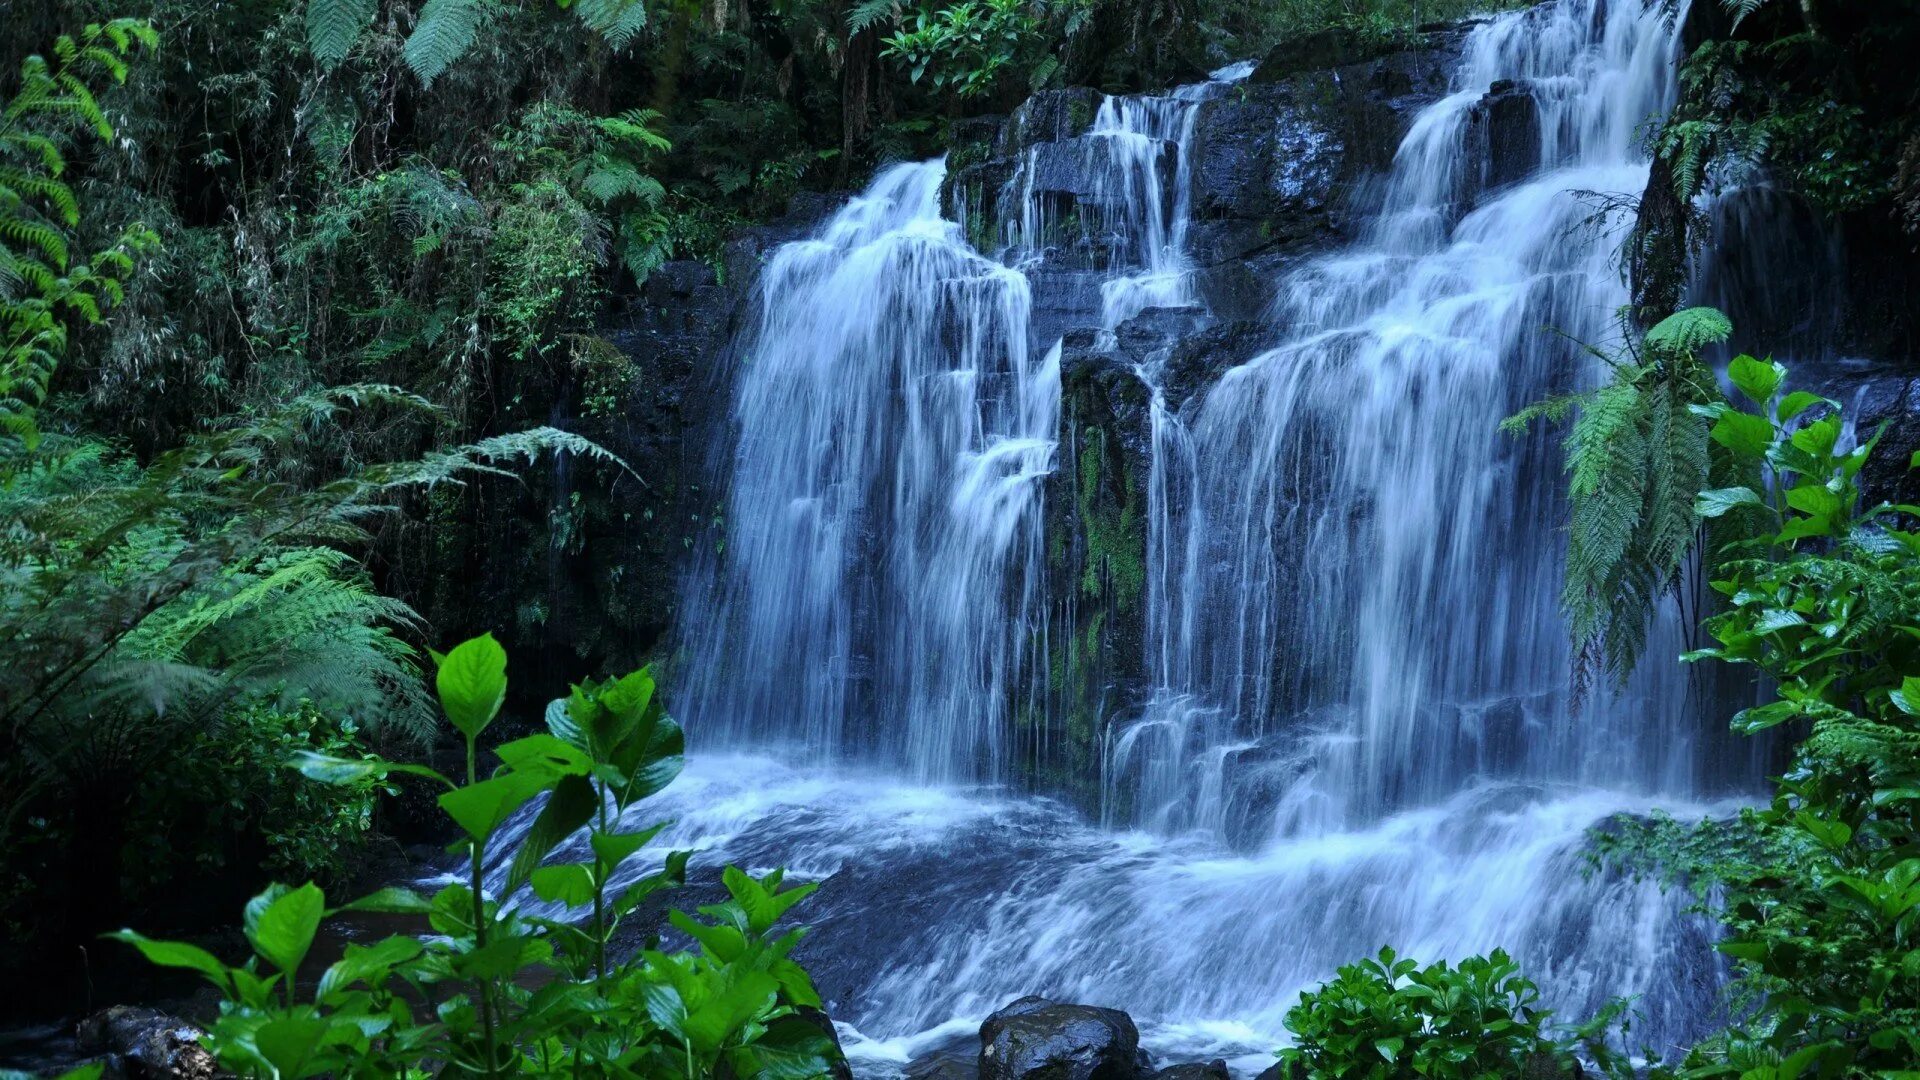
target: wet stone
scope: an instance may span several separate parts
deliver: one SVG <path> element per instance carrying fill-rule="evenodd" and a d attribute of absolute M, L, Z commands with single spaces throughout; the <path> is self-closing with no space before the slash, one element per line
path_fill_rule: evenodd
<path fill-rule="evenodd" d="M 1085 1005 L 1057 1004 L 1040 997 L 1024 997 L 995 1013 L 982 1026 L 979 1080 L 1138 1080 L 1150 1074 L 1147 1057 L 1140 1049 L 1137 1029 L 1128 1014 L 1117 1010 Z"/>

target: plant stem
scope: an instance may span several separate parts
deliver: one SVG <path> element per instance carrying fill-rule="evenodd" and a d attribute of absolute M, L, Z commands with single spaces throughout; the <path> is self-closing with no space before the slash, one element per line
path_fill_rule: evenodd
<path fill-rule="evenodd" d="M 476 952 L 486 947 L 485 910 L 483 892 L 483 874 L 484 838 L 472 841 L 470 845 L 470 886 L 473 900 L 475 946 Z M 496 1052 L 491 980 L 483 977 L 477 986 L 485 1056 L 484 1075 L 491 1077 L 496 1075 L 498 1056 Z M 466 762 L 467 784 L 471 786 L 477 782 L 475 737 L 470 735 L 466 738 Z"/>

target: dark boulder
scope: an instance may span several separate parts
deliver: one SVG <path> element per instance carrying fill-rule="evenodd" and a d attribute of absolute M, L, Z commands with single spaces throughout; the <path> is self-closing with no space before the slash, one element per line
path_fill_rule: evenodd
<path fill-rule="evenodd" d="M 1396 46 L 1391 40 L 1344 27 L 1336 27 L 1286 39 L 1273 46 L 1255 68 L 1248 80 L 1255 83 L 1276 82 L 1299 74 L 1363 63 L 1395 50 Z"/>
<path fill-rule="evenodd" d="M 1057 1004 L 1043 998 L 1029 997 L 1017 1000 L 988 1018 L 981 1027 L 980 1080 L 1137 1080 L 1150 1074 L 1147 1058 L 1140 1049 L 1137 1029 L 1126 1012 L 1086 1005 Z"/>
<path fill-rule="evenodd" d="M 98 1056 L 105 1069 L 104 1076 L 138 1080 L 207 1080 L 224 1075 L 212 1055 L 198 1043 L 203 1031 L 179 1018 L 145 1007 L 115 1006 L 82 1020 L 77 1030 L 77 1045 L 82 1052 Z"/>
<path fill-rule="evenodd" d="M 1007 121 L 998 149 L 1002 155 L 1012 156 L 1039 144 L 1073 139 L 1085 134 L 1092 126 L 1104 96 L 1098 91 L 1083 85 L 1036 93 L 1017 109 Z"/>

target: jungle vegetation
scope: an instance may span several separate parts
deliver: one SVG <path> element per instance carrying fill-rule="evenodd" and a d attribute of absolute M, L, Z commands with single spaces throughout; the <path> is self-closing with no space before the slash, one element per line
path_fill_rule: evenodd
<path fill-rule="evenodd" d="M 203 974 L 233 1006 L 215 1040 L 233 1068 L 394 1075 L 422 1060 L 580 1072 L 640 1060 L 803 1076 L 822 1051 L 796 1018 L 815 1001 L 772 926 L 803 890 L 739 874 L 686 953 L 609 962 L 607 873 L 645 840 L 603 829 L 588 860 L 549 869 L 533 886 L 598 911 L 587 929 L 523 920 L 467 891 L 366 901 L 420 914 L 466 949 L 511 961 L 467 971 L 431 950 L 381 943 L 312 999 L 289 994 L 312 934 L 371 843 L 454 836 L 479 861 L 509 800 L 634 780 L 637 730 L 652 764 L 675 758 L 647 675 L 568 687 L 536 676 L 507 689 L 490 628 L 538 670 L 635 671 L 671 613 L 658 591 L 580 634 L 559 634 L 548 568 L 557 557 L 594 589 L 634 596 L 595 542 L 629 529 L 648 480 L 600 444 L 642 372 L 601 334 L 607 318 L 668 260 L 727 270 L 729 238 L 782 215 L 796 195 L 843 189 L 883 161 L 938 152 L 951 121 L 1008 108 L 1039 86 L 1156 87 L 1315 30 L 1390 36 L 1475 6 L 1443 0 L 519 0 L 43 0 L 8 6 L 0 54 L 0 568 L 0 926 L 8 972 L 38 969 L 35 995 L 60 1008 L 86 971 L 46 961 L 119 926 L 192 923 L 178 885 L 195 880 L 194 904 L 244 910 L 253 957 L 238 966 L 155 939 L 129 937 L 149 958 Z M 1681 267 L 1700 238 L 1690 201 L 1738 170 L 1762 170 L 1833 218 L 1910 242 L 1920 230 L 1920 18 L 1838 0 L 1695 3 L 1678 112 L 1648 133 L 1656 164 L 1631 251 L 1640 333 L 1603 386 L 1540 411 L 1570 425 L 1573 539 L 1565 599 L 1588 681 L 1621 676 L 1642 650 L 1647 616 L 1692 565 L 1706 565 L 1717 597 L 1695 663 L 1742 665 L 1778 693 L 1732 722 L 1789 738 L 1793 754 L 1773 805 L 1703 832 L 1666 823 L 1625 838 L 1617 856 L 1682 877 L 1713 907 L 1755 1009 L 1678 1066 L 1686 1076 L 1897 1076 L 1920 1056 L 1920 869 L 1914 508 L 1860 490 L 1873 442 L 1844 443 L 1841 410 L 1767 360 L 1733 359 L 1729 399 L 1709 358 L 1726 319 L 1680 306 Z M 1424 969 L 1388 954 L 1343 972 L 1295 1016 L 1308 1075 L 1403 1076 L 1402 1051 L 1446 1076 L 1560 1051 L 1506 957 Z M 414 980 L 457 984 L 466 1012 L 419 1024 L 389 988 Z M 1433 996 L 1477 996 L 1470 1020 L 1501 1039 L 1437 1039 Z M 681 1002 L 611 1048 L 603 1026 L 667 989 Z M 486 730 L 504 703 L 524 716 L 557 697 L 572 726 Z M 565 973 L 536 1004 L 509 977 L 525 962 Z M 405 1037 L 356 1042 L 343 1033 L 380 1010 Z M 1391 1030 L 1348 1029 L 1354 998 Z M 435 664 L 428 644 L 471 639 Z M 688 543 L 684 521 L 650 529 Z"/>

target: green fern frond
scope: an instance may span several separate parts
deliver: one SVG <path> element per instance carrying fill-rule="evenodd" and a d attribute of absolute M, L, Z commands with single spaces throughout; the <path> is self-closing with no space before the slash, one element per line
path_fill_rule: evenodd
<path fill-rule="evenodd" d="M 1723 313 L 1711 307 L 1692 307 L 1675 312 L 1646 333 L 1646 342 L 1650 351 L 1662 358 L 1682 357 L 1697 352 L 1705 346 L 1722 343 L 1732 335 L 1732 324 Z"/>
<path fill-rule="evenodd" d="M 575 11 L 582 23 L 602 36 L 614 49 L 622 49 L 629 45 L 647 25 L 648 18 L 644 0 L 575 0 Z"/>
<path fill-rule="evenodd" d="M 354 44 L 371 24 L 377 9 L 377 0 L 308 0 L 305 15 L 308 47 L 323 70 L 332 68 L 345 59 Z"/>
<path fill-rule="evenodd" d="M 484 12 L 482 0 L 426 0 L 415 26 L 403 44 L 403 58 L 411 70 L 425 82 L 430 83 L 469 51 L 476 40 Z"/>
<path fill-rule="evenodd" d="M 848 12 L 846 19 L 847 35 L 851 37 L 869 28 L 892 20 L 897 16 L 899 9 L 898 0 L 859 0 Z"/>

